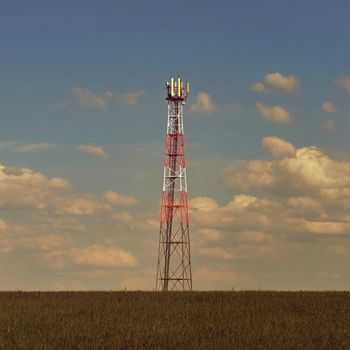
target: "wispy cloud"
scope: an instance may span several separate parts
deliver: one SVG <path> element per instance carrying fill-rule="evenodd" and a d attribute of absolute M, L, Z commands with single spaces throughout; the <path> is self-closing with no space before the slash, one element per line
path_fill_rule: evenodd
<path fill-rule="evenodd" d="M 39 151 L 47 150 L 55 146 L 57 146 L 56 145 L 48 143 L 40 143 L 38 144 L 29 144 L 21 146 L 18 147 L 18 151 L 21 152 L 27 153 Z"/>
<path fill-rule="evenodd" d="M 14 141 L 2 141 L 4 142 L 0 142 L 0 149 L 13 149 L 17 147 L 18 145 L 18 143 Z"/>
<path fill-rule="evenodd" d="M 86 89 L 79 87 L 75 87 L 72 91 L 73 97 L 73 101 L 72 101 L 74 105 L 84 108 L 89 108 L 106 110 L 109 102 L 113 96 L 113 94 L 109 91 L 106 92 L 101 95 L 96 95 L 92 93 L 87 89 Z"/>
<path fill-rule="evenodd" d="M 92 109 L 100 109 L 106 111 L 111 103 L 117 102 L 125 104 L 129 106 L 137 106 L 140 102 L 140 98 L 146 94 L 143 90 L 126 92 L 119 94 L 115 94 L 110 91 L 107 91 L 101 94 L 93 94 L 90 90 L 80 87 L 75 87 L 72 91 L 72 101 L 68 105 L 76 106 L 81 108 Z"/>
<path fill-rule="evenodd" d="M 141 97 L 145 95 L 145 92 L 143 91 L 136 91 L 134 92 L 127 92 L 120 94 L 116 96 L 115 97 L 116 100 L 129 106 L 134 106 L 138 104 L 139 104 L 140 100 Z"/>
<path fill-rule="evenodd" d="M 86 153 L 94 155 L 104 159 L 108 159 L 108 155 L 102 146 L 94 145 L 90 145 L 84 144 L 86 145 L 78 145 L 76 148 L 76 150 Z"/>
<path fill-rule="evenodd" d="M 0 149 L 6 149 L 23 153 L 28 153 L 48 150 L 59 146 L 60 145 L 49 143 L 45 143 L 27 144 L 16 141 L 6 141 L 4 142 L 0 142 Z"/>
<path fill-rule="evenodd" d="M 334 122 L 330 119 L 326 121 L 322 124 L 321 128 L 322 126 L 323 131 L 329 133 L 333 131 L 334 131 L 335 127 L 335 126 Z"/>
<path fill-rule="evenodd" d="M 70 253 L 73 263 L 80 265 L 91 265 L 111 267 L 133 267 L 137 265 L 137 259 L 129 252 L 116 246 L 107 246 L 98 244 L 94 244 L 89 246 L 81 248 L 76 248 Z"/>

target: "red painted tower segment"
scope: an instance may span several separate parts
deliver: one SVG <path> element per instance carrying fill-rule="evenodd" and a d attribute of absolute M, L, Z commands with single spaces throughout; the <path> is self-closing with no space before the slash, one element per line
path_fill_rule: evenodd
<path fill-rule="evenodd" d="M 156 290 L 168 291 L 169 290 L 192 290 L 192 281 L 191 264 L 188 207 L 188 198 L 186 174 L 186 162 L 184 132 L 183 117 L 183 107 L 189 94 L 189 85 L 187 81 L 186 84 L 178 77 L 174 82 L 173 78 L 166 84 L 168 109 L 168 117 L 166 141 L 164 159 L 164 172 L 160 224 L 159 245 L 158 254 L 157 271 Z"/>

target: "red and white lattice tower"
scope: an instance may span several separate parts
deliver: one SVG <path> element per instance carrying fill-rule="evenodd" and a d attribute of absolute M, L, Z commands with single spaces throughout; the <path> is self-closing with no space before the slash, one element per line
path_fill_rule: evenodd
<path fill-rule="evenodd" d="M 158 253 L 157 273 L 156 290 L 168 291 L 169 290 L 192 290 L 192 281 L 191 264 L 188 207 L 188 197 L 186 175 L 186 163 L 184 133 L 183 114 L 183 107 L 189 94 L 189 83 L 184 84 L 180 77 L 176 79 L 171 78 L 171 81 L 166 83 L 168 110 L 168 115 L 167 130 L 164 161 L 164 173 L 160 222 L 159 248 Z"/>

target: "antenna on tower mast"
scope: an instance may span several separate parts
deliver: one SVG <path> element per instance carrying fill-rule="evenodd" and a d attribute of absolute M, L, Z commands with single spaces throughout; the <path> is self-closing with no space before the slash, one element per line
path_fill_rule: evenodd
<path fill-rule="evenodd" d="M 160 219 L 160 229 L 157 268 L 156 290 L 168 291 L 169 290 L 192 290 L 192 279 L 190 249 L 189 220 L 188 211 L 188 198 L 186 172 L 186 162 L 183 117 L 183 107 L 189 94 L 189 83 L 184 81 L 178 76 L 176 79 L 172 78 L 166 84 L 168 111 L 168 116 L 166 140 L 164 159 L 164 170 L 162 199 Z"/>

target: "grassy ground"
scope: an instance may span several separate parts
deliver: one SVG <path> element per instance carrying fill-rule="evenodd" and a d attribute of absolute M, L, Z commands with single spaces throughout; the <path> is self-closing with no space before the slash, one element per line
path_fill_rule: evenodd
<path fill-rule="evenodd" d="M 180 293 L 129 292 L 0 292 L 0 349 L 170 349 L 338 349 L 350 349 L 350 292 L 255 292 L 202 292 Z"/>

